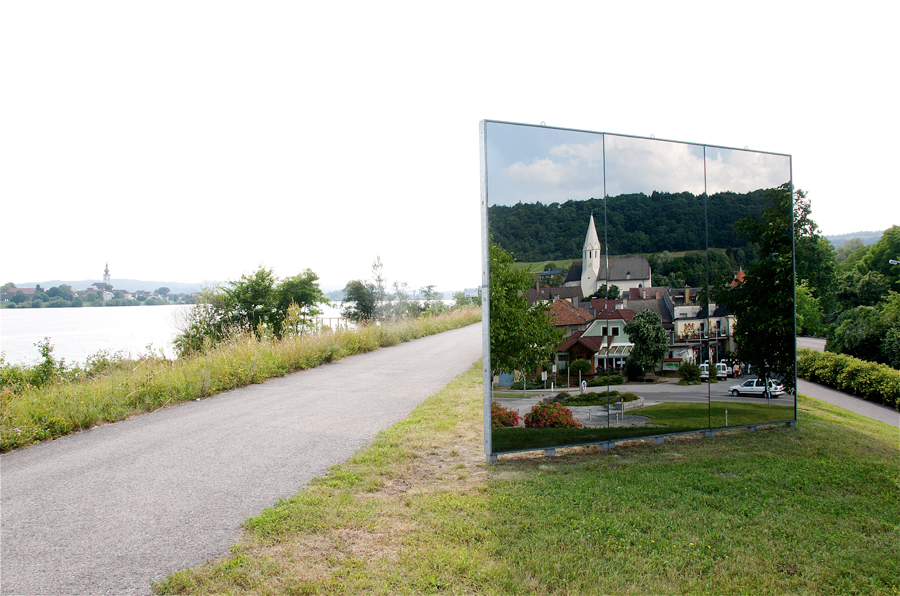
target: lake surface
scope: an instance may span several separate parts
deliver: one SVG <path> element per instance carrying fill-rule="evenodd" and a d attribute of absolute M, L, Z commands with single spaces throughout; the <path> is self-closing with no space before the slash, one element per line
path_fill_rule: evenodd
<path fill-rule="evenodd" d="M 135 357 L 148 352 L 148 344 L 156 354 L 161 348 L 167 357 L 174 358 L 175 354 L 172 341 L 179 332 L 178 315 L 187 311 L 192 305 L 159 305 L 155 306 L 18 309 L 0 309 L 0 348 L 7 363 L 22 364 L 33 364 L 41 359 L 36 344 L 49 336 L 54 356 L 69 363 L 84 363 L 87 357 L 103 349 L 113 353 L 121 351 Z M 339 308 L 322 307 L 324 317 L 339 317 Z"/>

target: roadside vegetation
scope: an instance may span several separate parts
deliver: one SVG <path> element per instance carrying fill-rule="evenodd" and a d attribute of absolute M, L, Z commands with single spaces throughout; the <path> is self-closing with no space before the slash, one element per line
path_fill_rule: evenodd
<path fill-rule="evenodd" d="M 469 306 L 439 315 L 400 320 L 392 323 L 364 325 L 354 328 L 288 335 L 279 339 L 269 334 L 238 329 L 177 360 L 170 360 L 151 352 L 135 360 L 121 354 L 99 353 L 89 358 L 84 365 L 69 366 L 54 357 L 48 339 L 38 345 L 43 360 L 35 366 L 8 364 L 0 356 L 0 453 L 164 407 L 183 401 L 199 399 L 350 356 L 471 324 L 481 319 L 481 309 Z"/>
<path fill-rule="evenodd" d="M 373 444 L 296 495 L 246 521 L 244 535 L 227 555 L 194 569 L 177 572 L 153 587 L 156 594 L 346 594 L 350 593 L 607 594 L 898 594 L 900 473 L 896 464 L 900 450 L 896 429 L 800 395 L 797 428 L 774 427 L 756 432 L 735 431 L 728 438 L 670 437 L 663 446 L 634 441 L 603 452 L 591 447 L 560 449 L 552 459 L 532 453 L 501 456 L 499 464 L 486 464 L 482 446 L 482 383 L 480 363 L 423 403 L 405 420 L 379 434 Z"/>
<path fill-rule="evenodd" d="M 798 353 L 797 368 L 799 377 L 890 407 L 900 410 L 900 372 L 884 364 L 866 361 L 843 354 L 837 354 L 830 352 L 820 352 L 802 348 Z"/>
<path fill-rule="evenodd" d="M 33 366 L 6 363 L 0 352 L 0 453 L 182 402 L 202 398 L 351 356 L 481 321 L 480 301 L 458 293 L 452 306 L 440 300 L 432 285 L 422 289 L 424 300 L 418 300 L 405 291 L 406 284 L 394 283 L 395 292 L 386 291 L 379 258 L 373 266 L 374 282 L 352 282 L 372 288 L 372 316 L 352 318 L 353 328 L 348 323 L 335 330 L 316 321 L 328 299 L 318 286 L 318 276 L 309 269 L 282 280 L 265 267 L 218 287 L 204 290 L 178 323 L 179 333 L 173 342 L 179 358 L 171 361 L 148 346 L 147 353 L 134 359 L 122 353 L 98 352 L 82 363 L 71 365 L 55 357 L 49 337 L 36 344 L 42 359 Z M 356 312 L 358 296 L 345 296 L 345 309 Z"/>

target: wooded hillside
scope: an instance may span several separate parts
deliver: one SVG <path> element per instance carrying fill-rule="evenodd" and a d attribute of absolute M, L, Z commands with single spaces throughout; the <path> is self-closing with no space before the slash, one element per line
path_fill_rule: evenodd
<path fill-rule="evenodd" d="M 608 237 L 603 239 L 603 199 L 546 204 L 536 203 L 489 207 L 490 229 L 495 242 L 514 255 L 517 261 L 541 261 L 580 258 L 590 215 L 594 214 L 601 243 L 608 244 L 610 254 L 675 252 L 706 249 L 704 219 L 709 218 L 709 247 L 733 250 L 743 248 L 748 239 L 735 237 L 733 223 L 746 215 L 758 215 L 764 206 L 763 191 L 759 190 L 748 194 L 718 193 L 709 197 L 708 214 L 704 198 L 687 192 L 675 193 L 628 194 L 607 198 Z"/>

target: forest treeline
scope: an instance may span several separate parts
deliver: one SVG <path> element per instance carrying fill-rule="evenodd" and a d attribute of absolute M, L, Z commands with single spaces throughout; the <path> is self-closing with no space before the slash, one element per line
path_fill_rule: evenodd
<path fill-rule="evenodd" d="M 494 242 L 514 255 L 518 262 L 528 262 L 580 258 L 590 215 L 594 214 L 601 242 L 608 245 L 610 254 L 625 254 L 693 251 L 707 249 L 705 220 L 709 222 L 709 247 L 728 250 L 740 265 L 745 257 L 738 252 L 747 246 L 748 239 L 736 236 L 733 223 L 747 216 L 757 217 L 765 206 L 764 189 L 745 194 L 726 192 L 711 195 L 707 204 L 704 196 L 687 192 L 675 193 L 628 194 L 606 198 L 607 238 L 602 237 L 604 210 L 604 201 L 600 199 L 549 204 L 525 203 L 509 206 L 497 205 L 489 207 L 489 220 Z"/>

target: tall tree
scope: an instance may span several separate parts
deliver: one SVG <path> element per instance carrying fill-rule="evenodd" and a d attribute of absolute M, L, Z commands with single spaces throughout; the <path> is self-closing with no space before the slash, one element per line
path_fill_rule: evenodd
<path fill-rule="evenodd" d="M 383 270 L 383 263 L 378 255 L 372 265 L 372 278 L 371 285 L 374 295 L 376 319 L 383 320 L 390 317 L 392 306 L 387 286 L 387 280 L 384 275 Z"/>
<path fill-rule="evenodd" d="M 524 293 L 533 283 L 531 273 L 512 267 L 515 261 L 512 255 L 491 241 L 489 251 L 489 269 L 490 273 L 489 300 L 491 367 L 494 372 L 503 371 L 529 373 L 550 361 L 556 346 L 563 340 L 563 333 L 552 326 L 548 312 L 550 307 L 540 300 L 530 306 Z"/>
<path fill-rule="evenodd" d="M 301 273 L 283 280 L 278 285 L 275 292 L 276 309 L 271 318 L 281 336 L 288 332 L 295 334 L 300 332 L 304 328 L 312 326 L 314 318 L 324 313 L 318 306 L 330 302 L 318 285 L 319 277 L 309 267 Z"/>
<path fill-rule="evenodd" d="M 371 283 L 360 280 L 352 280 L 346 284 L 343 291 L 345 296 L 343 301 L 344 307 L 342 311 L 342 315 L 357 323 L 371 322 L 375 320 L 376 314 L 376 305 L 375 290 Z"/>
<path fill-rule="evenodd" d="M 880 309 L 870 306 L 858 306 L 842 313 L 837 325 L 827 343 L 828 351 L 846 354 L 864 360 L 876 362 L 883 362 L 887 359 L 882 354 L 883 343 L 890 328 L 889 322 Z"/>
<path fill-rule="evenodd" d="M 793 211 L 794 221 L 796 276 L 797 284 L 806 281 L 811 296 L 817 299 L 825 315 L 832 315 L 838 307 L 835 295 L 837 287 L 836 258 L 834 248 L 822 234 L 817 225 L 811 218 L 811 205 L 805 191 L 797 189 L 793 197 Z"/>
<path fill-rule="evenodd" d="M 819 299 L 813 296 L 808 286 L 808 282 L 805 280 L 796 286 L 796 307 L 797 329 L 799 334 L 817 336 L 824 330 L 823 323 L 823 313 Z"/>
<path fill-rule="evenodd" d="M 735 223 L 735 230 L 746 238 L 757 239 L 759 245 L 758 258 L 746 265 L 744 282 L 734 289 L 718 286 L 713 291 L 714 302 L 725 303 L 736 318 L 734 333 L 737 359 L 752 365 L 762 379 L 781 378 L 789 392 L 794 390 L 795 353 L 794 276 L 792 242 L 792 198 L 789 183 L 776 188 L 766 190 L 765 195 L 768 205 L 758 217 L 748 216 Z"/>
<path fill-rule="evenodd" d="M 635 366 L 644 371 L 654 369 L 666 355 L 669 349 L 668 338 L 659 315 L 652 311 L 648 310 L 637 314 L 632 321 L 627 323 L 624 328 L 625 332 L 634 345 L 628 360 Z"/>
<path fill-rule="evenodd" d="M 278 333 L 273 318 L 275 312 L 274 301 L 276 278 L 272 270 L 261 267 L 251 275 L 245 274 L 237 281 L 229 282 L 230 287 L 224 290 L 226 315 L 229 323 L 234 326 L 260 334 L 267 325 L 271 333 Z"/>
<path fill-rule="evenodd" d="M 868 252 L 857 266 L 857 270 L 863 274 L 870 271 L 878 272 L 885 277 L 893 291 L 900 292 L 900 265 L 891 265 L 890 260 L 900 260 L 900 225 L 893 225 L 892 227 L 884 231 L 881 238 L 869 248 Z"/>

